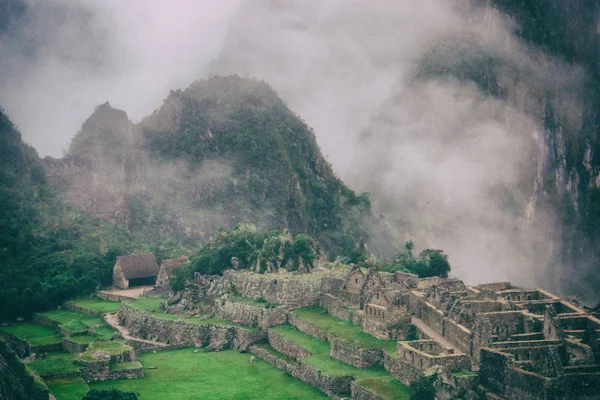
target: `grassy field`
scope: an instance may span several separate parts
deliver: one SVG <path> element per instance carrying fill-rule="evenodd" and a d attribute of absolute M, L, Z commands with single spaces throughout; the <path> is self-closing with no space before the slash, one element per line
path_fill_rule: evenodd
<path fill-rule="evenodd" d="M 327 398 L 316 389 L 260 360 L 253 364 L 249 362 L 250 355 L 231 350 L 215 353 L 198 352 L 194 354 L 192 349 L 183 349 L 174 351 L 142 354 L 139 359 L 144 366 L 145 379 L 124 380 L 90 383 L 91 389 L 107 389 L 113 387 L 123 390 L 140 393 L 140 400 L 182 400 L 208 399 L 215 400 L 243 399 L 252 400 L 319 399 Z M 151 366 L 157 369 L 147 369 Z"/>
<path fill-rule="evenodd" d="M 40 345 L 60 343 L 63 337 L 53 328 L 44 326 L 34 322 L 29 322 L 22 324 L 0 328 L 4 331 L 13 335 L 27 342 L 31 345 Z"/>
<path fill-rule="evenodd" d="M 77 354 L 65 352 L 58 352 L 56 353 L 50 353 L 44 358 L 38 358 L 34 361 L 28 364 L 30 368 L 40 375 L 62 372 L 75 372 L 79 371 L 79 366 L 73 364 L 73 360 L 77 358 Z"/>
<path fill-rule="evenodd" d="M 79 344 L 89 344 L 97 340 L 96 339 L 95 337 L 90 335 L 81 335 L 79 336 L 73 336 L 69 338 L 70 341 Z"/>
<path fill-rule="evenodd" d="M 56 323 L 62 328 L 72 333 L 79 333 L 87 331 L 91 331 L 97 334 L 101 339 L 108 340 L 115 334 L 115 330 L 108 325 L 101 316 L 97 316 L 89 315 L 65 309 L 58 310 L 39 313 L 39 315 L 44 316 Z"/>
<path fill-rule="evenodd" d="M 102 313 L 111 312 L 116 312 L 119 310 L 120 304 L 119 302 L 114 302 L 105 300 L 98 298 L 94 298 L 90 299 L 86 298 L 84 299 L 79 299 L 68 301 L 67 304 L 72 304 L 82 308 L 90 311 Z"/>
<path fill-rule="evenodd" d="M 307 307 L 291 311 L 295 314 L 305 320 L 329 332 L 340 339 L 356 345 L 361 348 L 365 349 L 372 348 L 381 348 L 390 353 L 395 353 L 397 348 L 397 341 L 379 339 L 364 332 L 362 326 L 333 317 L 326 313 L 326 310 L 320 307 Z"/>
<path fill-rule="evenodd" d="M 51 393 L 55 396 L 57 400 L 80 400 L 87 394 L 89 387 L 81 378 L 77 377 L 78 378 L 69 378 L 61 379 L 47 380 L 46 383 Z"/>
<path fill-rule="evenodd" d="M 275 333 L 309 351 L 312 355 L 301 359 L 301 362 L 313 366 L 323 373 L 330 376 L 341 376 L 350 375 L 355 377 L 356 381 L 369 388 L 385 399 L 408 399 L 410 396 L 410 389 L 398 382 L 394 377 L 390 376 L 384 368 L 380 366 L 373 368 L 359 369 L 331 357 L 329 343 L 304 333 L 295 328 L 294 326 L 286 324 L 277 326 L 271 328 Z"/>

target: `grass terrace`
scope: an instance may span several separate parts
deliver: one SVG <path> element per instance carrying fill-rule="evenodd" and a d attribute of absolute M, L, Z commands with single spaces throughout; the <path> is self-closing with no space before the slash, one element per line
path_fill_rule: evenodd
<path fill-rule="evenodd" d="M 144 379 L 138 379 L 98 382 L 90 383 L 90 389 L 107 389 L 115 387 L 121 390 L 140 393 L 140 399 L 153 400 L 208 399 L 215 400 L 244 399 L 251 400 L 276 400 L 327 399 L 322 393 L 296 378 L 290 376 L 261 360 L 254 363 L 249 362 L 250 355 L 233 350 L 218 352 L 199 352 L 194 354 L 193 349 L 183 349 L 174 351 L 140 354 L 140 360 L 144 368 Z M 148 369 L 149 365 L 156 369 Z"/>
<path fill-rule="evenodd" d="M 72 333 L 82 332 L 94 327 L 100 327 L 105 325 L 104 320 L 99 316 L 93 316 L 65 309 L 58 310 L 38 313 L 38 315 L 46 317 L 52 321 L 57 323 L 60 327 Z"/>
<path fill-rule="evenodd" d="M 72 362 L 79 356 L 76 354 L 65 352 L 58 352 L 56 353 L 50 353 L 43 358 L 39 357 L 34 361 L 28 364 L 27 364 L 30 368 L 41 376 L 46 374 L 66 372 L 78 372 L 80 368 Z"/>
<path fill-rule="evenodd" d="M 139 368 L 142 366 L 140 362 L 136 361 L 135 361 L 130 362 L 112 363 L 110 365 L 110 369 L 114 371 L 132 369 Z"/>
<path fill-rule="evenodd" d="M 69 337 L 69 341 L 79 344 L 89 344 L 97 340 L 96 339 L 95 337 L 90 335 L 80 335 L 78 336 L 73 336 Z"/>
<path fill-rule="evenodd" d="M 374 368 L 360 369 L 335 359 L 330 356 L 330 347 L 329 343 L 304 333 L 300 331 L 292 325 L 287 324 L 272 327 L 270 328 L 285 339 L 293 342 L 311 353 L 312 355 L 301 359 L 301 362 L 313 366 L 323 373 L 330 376 L 341 376 L 352 375 L 358 383 L 371 389 L 380 396 L 386 399 L 408 399 L 410 396 L 410 390 L 388 374 L 382 366 Z M 269 347 L 264 347 L 273 354 L 281 358 L 288 359 L 290 358 Z"/>
<path fill-rule="evenodd" d="M 111 313 L 119 311 L 120 303 L 118 302 L 114 302 L 105 300 L 98 298 L 85 298 L 83 299 L 78 299 L 72 300 L 67 302 L 67 304 L 71 304 L 93 312 L 101 313 L 105 313 L 109 312 Z"/>
<path fill-rule="evenodd" d="M 118 355 L 122 353 L 127 350 L 131 350 L 131 347 L 126 345 L 124 341 L 97 341 L 92 343 L 91 343 L 84 353 L 81 353 L 78 357 L 79 359 L 87 361 L 94 361 L 95 359 L 93 356 L 95 352 L 100 351 L 104 351 L 112 355 Z"/>
<path fill-rule="evenodd" d="M 34 346 L 51 344 L 60 343 L 63 337 L 53 328 L 41 325 L 34 322 L 29 322 L 16 325 L 3 327 L 0 329 Z"/>
<path fill-rule="evenodd" d="M 46 383 L 51 393 L 55 396 L 57 400 L 81 400 L 86 395 L 89 390 L 88 386 L 79 376 L 74 378 L 70 378 L 47 380 Z"/>
<path fill-rule="evenodd" d="M 374 348 L 381 348 L 388 353 L 393 355 L 397 351 L 397 341 L 379 339 L 364 332 L 362 326 L 336 318 L 328 314 L 324 308 L 315 306 L 296 309 L 291 312 L 304 320 L 309 322 L 327 331 L 336 337 L 347 342 L 354 344 L 363 349 Z"/>

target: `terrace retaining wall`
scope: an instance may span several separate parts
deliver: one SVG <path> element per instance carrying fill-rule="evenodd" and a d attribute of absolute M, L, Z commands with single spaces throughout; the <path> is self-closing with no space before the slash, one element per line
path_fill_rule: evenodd
<path fill-rule="evenodd" d="M 312 336 L 319 338 L 323 340 L 328 340 L 329 335 L 328 331 L 325 330 L 297 316 L 293 313 L 289 313 L 288 318 L 289 323 L 297 327 L 301 331 Z"/>
<path fill-rule="evenodd" d="M 180 320 L 171 320 L 159 319 L 145 311 L 135 309 L 122 303 L 118 316 L 121 325 L 127 328 L 132 336 L 148 340 L 152 340 L 172 345 L 193 346 L 199 347 L 206 346 L 215 350 L 220 350 L 226 348 L 234 348 L 245 350 L 252 344 L 266 339 L 266 332 L 258 330 L 246 328 L 213 324 L 199 325 Z"/>
<path fill-rule="evenodd" d="M 386 400 L 386 399 L 373 393 L 366 388 L 360 385 L 353 381 L 351 384 L 351 399 L 356 400 Z"/>
<path fill-rule="evenodd" d="M 262 348 L 255 346 L 250 346 L 251 353 L 283 371 L 291 375 L 300 379 L 306 383 L 320 390 L 331 398 L 338 399 L 340 395 L 347 395 L 351 393 L 351 383 L 354 378 L 353 376 L 329 376 L 323 373 L 314 367 L 310 365 L 299 362 L 290 362 L 282 359 L 274 355 Z"/>
<path fill-rule="evenodd" d="M 357 346 L 334 337 L 330 337 L 331 350 L 330 353 L 331 357 L 344 362 L 357 368 L 367 368 L 372 367 L 383 361 L 383 350 L 378 348 L 370 349 L 363 349 Z"/>
<path fill-rule="evenodd" d="M 103 314 L 100 312 L 98 312 L 87 309 L 74 304 L 69 303 L 65 303 L 63 307 L 69 310 L 93 316 L 100 316 Z"/>
<path fill-rule="evenodd" d="M 310 352 L 298 345 L 292 341 L 287 340 L 282 336 L 278 334 L 269 328 L 268 333 L 269 345 L 279 352 L 295 359 L 303 358 L 312 355 Z"/>
<path fill-rule="evenodd" d="M 215 314 L 216 318 L 227 320 L 244 325 L 255 327 L 259 327 L 265 330 L 274 325 L 285 324 L 287 321 L 287 309 L 281 307 L 273 308 L 269 308 L 242 302 L 238 302 L 227 300 L 217 300 L 215 306 Z"/>

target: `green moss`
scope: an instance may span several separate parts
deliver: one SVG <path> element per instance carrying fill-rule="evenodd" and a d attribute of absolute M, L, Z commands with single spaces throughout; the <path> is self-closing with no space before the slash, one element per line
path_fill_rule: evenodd
<path fill-rule="evenodd" d="M 120 306 L 120 302 L 114 302 L 96 298 L 89 299 L 88 297 L 84 299 L 79 299 L 68 301 L 67 304 L 72 304 L 74 305 L 90 311 L 101 313 L 111 312 L 112 313 L 118 311 Z"/>
<path fill-rule="evenodd" d="M 34 346 L 60 343 L 63 337 L 53 328 L 41 325 L 34 322 L 25 323 L 1 328 L 0 329 L 17 337 Z"/>
<path fill-rule="evenodd" d="M 76 372 L 80 369 L 77 365 L 73 364 L 73 360 L 77 358 L 76 354 L 65 352 L 60 352 L 56 353 L 49 353 L 45 358 L 38 358 L 34 361 L 28 364 L 30 368 L 42 376 L 46 374 L 64 372 Z"/>
<path fill-rule="evenodd" d="M 151 400 L 211 399 L 216 400 L 243 399 L 247 400 L 326 399 L 323 394 L 296 378 L 290 376 L 261 360 L 254 363 L 249 362 L 250 355 L 231 350 L 219 352 L 206 352 L 202 351 L 195 353 L 191 348 L 172 351 L 140 354 L 140 361 L 144 367 L 152 365 L 155 369 L 144 368 L 144 378 L 90 383 L 90 388 L 99 390 L 113 387 L 125 391 L 132 391 L 140 394 L 140 399 Z"/>
<path fill-rule="evenodd" d="M 397 343 L 396 341 L 378 339 L 364 332 L 362 327 L 351 322 L 342 320 L 331 316 L 327 314 L 326 310 L 320 307 L 307 307 L 291 311 L 297 316 L 327 331 L 339 339 L 353 344 L 363 349 L 376 348 L 380 348 L 389 353 L 393 353 L 396 351 Z"/>

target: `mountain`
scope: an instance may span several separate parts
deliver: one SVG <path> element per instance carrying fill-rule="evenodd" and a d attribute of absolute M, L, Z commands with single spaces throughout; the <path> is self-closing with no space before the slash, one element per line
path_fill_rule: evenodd
<path fill-rule="evenodd" d="M 232 227 L 241 222 L 253 222 L 264 228 L 284 228 L 296 233 L 307 233 L 316 237 L 331 257 L 350 252 L 368 233 L 368 225 L 371 221 L 370 200 L 366 194 L 357 195 L 339 180 L 321 153 L 313 132 L 298 116 L 293 113 L 266 83 L 234 76 L 215 76 L 194 83 L 184 90 L 172 91 L 160 108 L 134 126 L 123 111 L 114 109 L 107 103 L 99 106 L 74 138 L 66 155 L 61 159 L 45 158 L 44 165 L 50 182 L 59 189 L 64 199 L 72 205 L 94 216 L 111 220 L 152 240 L 171 238 L 195 249 L 221 227 Z"/>

